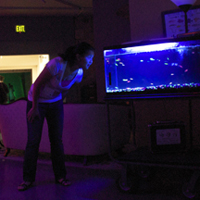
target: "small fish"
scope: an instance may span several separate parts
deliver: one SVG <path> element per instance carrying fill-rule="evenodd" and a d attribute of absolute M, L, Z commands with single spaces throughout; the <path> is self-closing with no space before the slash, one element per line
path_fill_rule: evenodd
<path fill-rule="evenodd" d="M 123 66 L 125 66 L 125 64 L 121 62 L 118 63 L 121 64 Z"/>
<path fill-rule="evenodd" d="M 194 24 L 191 26 L 196 27 L 198 26 L 198 28 L 200 24 Z"/>
<path fill-rule="evenodd" d="M 197 17 L 193 19 L 196 23 L 198 20 L 199 22 L 200 18 L 197 18 Z"/>
<path fill-rule="evenodd" d="M 180 23 L 184 22 L 184 20 L 180 19 L 179 18 L 178 23 Z"/>

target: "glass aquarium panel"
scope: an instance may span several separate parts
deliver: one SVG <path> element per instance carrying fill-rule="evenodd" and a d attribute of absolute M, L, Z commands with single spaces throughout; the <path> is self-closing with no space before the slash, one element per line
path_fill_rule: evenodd
<path fill-rule="evenodd" d="M 123 96 L 135 98 L 142 98 L 148 97 L 152 98 L 159 97 L 183 96 L 194 95 L 200 92 L 200 37 L 188 37 L 184 38 L 168 39 L 146 43 L 137 43 L 118 46 L 116 47 L 104 48 L 105 83 L 106 95 L 116 95 L 112 98 Z"/>

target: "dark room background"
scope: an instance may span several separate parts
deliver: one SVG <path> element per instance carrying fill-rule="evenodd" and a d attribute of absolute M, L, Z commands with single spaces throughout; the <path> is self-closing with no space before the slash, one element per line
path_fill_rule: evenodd
<path fill-rule="evenodd" d="M 42 54 L 48 54 L 50 58 L 56 57 L 58 53 L 64 52 L 67 47 L 75 44 L 82 41 L 86 41 L 93 45 L 93 21 L 91 16 L 85 16 L 42 16 L 43 17 L 36 16 L 14 16 L 16 17 L 2 16 L 0 18 L 0 31 L 1 35 L 0 40 L 0 55 L 19 55 Z M 73 86 L 68 96 L 65 100 L 66 103 L 92 103 L 96 102 L 96 89 L 95 72 L 95 68 L 96 67 L 92 66 L 85 76 L 81 84 Z M 24 25 L 24 32 L 16 32 L 16 25 Z M 9 74 L 5 75 L 7 78 Z"/>

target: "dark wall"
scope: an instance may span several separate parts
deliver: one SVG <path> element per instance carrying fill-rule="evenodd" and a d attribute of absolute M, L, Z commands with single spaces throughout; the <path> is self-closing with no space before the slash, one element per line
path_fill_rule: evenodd
<path fill-rule="evenodd" d="M 0 17 L 0 55 L 8 55 L 31 54 L 49 54 L 51 58 L 55 56 L 59 53 L 62 52 L 69 46 L 75 44 L 74 31 L 74 21 L 73 17 L 64 17 L 66 16 L 58 17 L 49 16 L 43 17 L 30 17 L 17 16 L 13 17 Z M 25 32 L 19 33 L 15 32 L 15 25 L 25 25 Z"/>
<path fill-rule="evenodd" d="M 135 0 L 131 0 L 129 5 L 130 7 L 130 15 L 131 33 L 131 37 L 132 41 L 139 40 L 145 40 L 159 38 L 165 37 L 164 33 L 164 29 L 162 21 L 162 12 L 178 10 L 180 9 L 171 1 L 169 0 L 161 0 L 163 1 L 157 0 L 152 1 L 146 0 L 141 1 Z M 195 6 L 200 5 L 200 0 L 197 0 L 194 5 Z"/>
<path fill-rule="evenodd" d="M 98 0 L 93 0 L 94 18 L 94 32 L 95 40 L 94 38 L 95 44 L 95 56 L 96 76 L 97 88 L 97 92 L 98 102 L 102 102 L 105 96 L 105 86 L 104 71 L 103 52 L 103 48 L 107 46 L 115 45 L 120 44 L 124 42 L 130 41 L 130 31 L 129 8 L 129 0 L 112 0 L 106 1 Z"/>

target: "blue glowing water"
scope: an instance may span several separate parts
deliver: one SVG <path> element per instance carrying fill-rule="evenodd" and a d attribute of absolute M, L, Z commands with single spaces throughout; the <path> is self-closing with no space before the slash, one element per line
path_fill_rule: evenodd
<path fill-rule="evenodd" d="M 190 89 L 195 89 L 195 92 L 200 86 L 200 40 L 192 40 L 188 41 L 185 41 L 146 45 L 135 46 L 131 47 L 106 50 L 104 52 L 105 77 L 106 81 L 106 93 L 130 93 L 138 92 L 142 93 L 173 92 L 180 92 Z"/>

